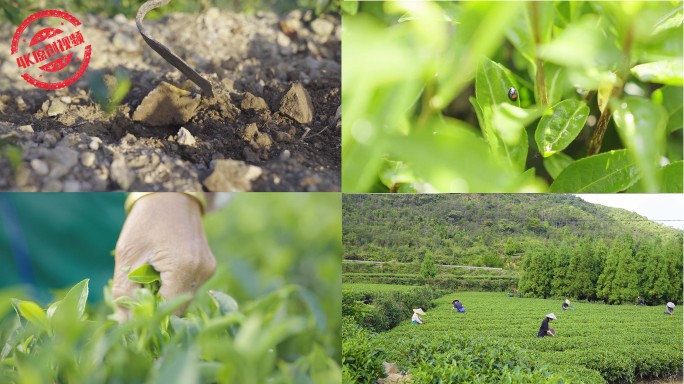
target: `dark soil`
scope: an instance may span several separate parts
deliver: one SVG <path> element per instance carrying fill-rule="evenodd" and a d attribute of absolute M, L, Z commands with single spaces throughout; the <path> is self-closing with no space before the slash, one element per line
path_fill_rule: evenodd
<path fill-rule="evenodd" d="M 9 48 L 16 26 L 0 24 L 0 39 L 5 47 L 0 50 L 0 190 L 41 191 L 96 191 L 119 190 L 152 191 L 227 190 L 243 184 L 245 190 L 266 191 L 340 191 L 340 19 L 338 15 L 323 15 L 317 18 L 308 11 L 294 11 L 281 17 L 268 12 L 249 16 L 211 9 L 200 15 L 172 14 L 157 21 L 144 21 L 148 33 L 167 46 L 213 84 L 214 98 L 201 97 L 197 87 L 144 43 L 133 21 L 120 15 L 109 20 L 89 15 L 75 15 L 82 21 L 85 41 L 93 45 L 92 59 L 85 76 L 69 87 L 55 91 L 38 89 L 24 81 Z M 201 98 L 199 105 L 187 123 L 156 126 L 131 119 L 144 98 L 163 81 L 191 92 L 191 99 Z M 281 106 L 283 97 L 295 84 L 301 84 L 314 105 L 312 122 L 295 118 Z M 93 101 L 98 82 L 114 87 L 118 75 L 130 78 L 131 88 L 121 103 L 106 114 L 102 105 Z M 225 184 L 206 181 L 208 176 L 227 167 L 216 167 L 217 161 L 231 159 L 253 166 L 251 176 Z M 229 179 L 242 177 L 238 172 L 223 176 Z M 190 138 L 179 133 L 181 126 L 190 132 Z"/>

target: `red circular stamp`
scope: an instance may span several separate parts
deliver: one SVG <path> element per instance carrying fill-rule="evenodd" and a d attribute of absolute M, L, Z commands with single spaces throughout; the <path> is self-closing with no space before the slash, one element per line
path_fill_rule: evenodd
<path fill-rule="evenodd" d="M 22 75 L 23 79 L 36 87 L 48 90 L 56 90 L 69 86 L 78 80 L 86 70 L 89 63 L 92 50 L 91 45 L 86 43 L 80 28 L 81 22 L 73 16 L 66 12 L 58 10 L 43 10 L 30 15 L 20 24 L 15 33 L 11 45 L 11 54 L 15 59 L 18 67 L 26 71 Z M 27 29 L 36 21 L 54 17 L 59 23 L 59 27 L 46 27 L 39 30 L 30 38 L 23 36 Z M 55 80 L 47 80 L 48 76 Z"/>

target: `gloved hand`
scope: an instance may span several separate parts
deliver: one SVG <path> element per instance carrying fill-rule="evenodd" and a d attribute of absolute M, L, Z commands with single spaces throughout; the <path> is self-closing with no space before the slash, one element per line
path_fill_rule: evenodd
<path fill-rule="evenodd" d="M 182 193 L 154 193 L 139 199 L 133 206 L 124 224 L 115 248 L 115 267 L 112 294 L 114 298 L 125 296 L 133 297 L 139 285 L 129 280 L 127 276 L 129 272 L 146 263 L 151 265 L 160 273 L 161 283 L 159 294 L 167 299 L 188 292 L 195 292 L 199 286 L 211 277 L 215 270 L 216 263 L 206 238 L 201 219 L 201 207 L 195 199 Z M 128 312 L 122 309 L 119 314 L 122 321 L 128 317 Z"/>

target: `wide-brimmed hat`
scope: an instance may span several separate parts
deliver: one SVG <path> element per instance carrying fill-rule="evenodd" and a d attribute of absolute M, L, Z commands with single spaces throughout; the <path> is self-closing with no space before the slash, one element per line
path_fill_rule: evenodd
<path fill-rule="evenodd" d="M 419 315 L 423 315 L 426 313 L 421 309 L 423 308 L 419 308 L 417 309 L 413 309 L 413 312 L 419 314 Z"/>
<path fill-rule="evenodd" d="M 555 320 L 557 319 L 555 315 L 556 314 L 551 313 L 549 314 L 547 314 L 546 317 L 551 319 Z"/>
<path fill-rule="evenodd" d="M 669 302 L 665 305 L 669 308 L 674 308 L 675 306 L 676 305 L 672 302 Z"/>
<path fill-rule="evenodd" d="M 570 300 L 569 299 L 565 299 L 565 303 L 569 305 L 570 305 Z"/>

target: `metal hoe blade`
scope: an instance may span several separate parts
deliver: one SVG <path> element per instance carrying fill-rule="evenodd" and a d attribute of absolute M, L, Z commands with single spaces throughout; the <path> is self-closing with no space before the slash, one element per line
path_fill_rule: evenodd
<path fill-rule="evenodd" d="M 149 0 L 141 6 L 136 15 L 136 24 L 138 29 L 146 43 L 169 63 L 180 71 L 202 89 L 203 96 L 213 97 L 213 91 L 210 82 L 204 78 L 197 72 L 193 69 L 183 60 L 158 41 L 146 34 L 142 24 L 142 20 L 149 11 L 168 4 L 171 0 Z"/>

